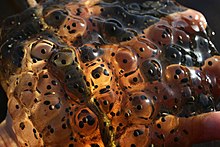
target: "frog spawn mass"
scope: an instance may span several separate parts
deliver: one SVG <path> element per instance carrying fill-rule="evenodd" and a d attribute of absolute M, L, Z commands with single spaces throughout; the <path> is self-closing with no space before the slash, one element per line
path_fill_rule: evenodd
<path fill-rule="evenodd" d="M 202 113 L 218 110 L 219 106 L 219 62 L 220 58 L 214 46 L 210 40 L 210 33 L 204 16 L 198 12 L 181 6 L 172 1 L 141 1 L 135 2 L 131 0 L 126 2 L 122 1 L 81 1 L 51 2 L 39 4 L 35 8 L 30 8 L 21 14 L 6 19 L 2 25 L 1 52 L 1 82 L 8 96 L 8 109 L 13 121 L 12 126 L 19 146 L 89 146 L 93 147 L 102 146 L 126 146 L 135 147 L 155 145 L 177 145 L 186 146 L 194 142 L 191 137 L 192 133 L 189 126 L 184 125 L 184 121 Z"/>

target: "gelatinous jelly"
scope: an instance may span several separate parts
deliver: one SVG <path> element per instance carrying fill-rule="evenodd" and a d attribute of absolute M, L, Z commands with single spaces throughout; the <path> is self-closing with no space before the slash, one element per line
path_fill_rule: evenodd
<path fill-rule="evenodd" d="M 131 0 L 98 0 L 94 1 L 84 0 L 67 1 L 51 1 L 39 4 L 35 7 L 30 8 L 20 14 L 10 17 L 3 22 L 1 31 L 0 66 L 0 72 L 1 83 L 8 96 L 8 109 L 13 121 L 13 129 L 20 146 L 89 146 L 93 147 L 104 146 L 116 146 L 129 147 L 154 146 L 186 146 L 194 143 L 191 130 L 184 122 L 203 113 L 219 110 L 220 70 L 220 55 L 211 42 L 206 21 L 203 15 L 196 11 L 186 8 L 171 0 L 152 1 L 146 0 L 135 1 Z"/>

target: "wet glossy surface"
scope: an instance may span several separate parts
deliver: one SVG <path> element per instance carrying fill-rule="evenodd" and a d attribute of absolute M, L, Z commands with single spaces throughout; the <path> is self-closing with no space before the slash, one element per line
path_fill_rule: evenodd
<path fill-rule="evenodd" d="M 81 2 L 66 2 L 57 4 L 49 3 L 28 9 L 23 13 L 6 19 L 3 24 L 1 44 L 1 81 L 9 99 L 8 108 L 13 120 L 13 127 L 20 145 L 27 146 L 51 146 L 55 145 L 78 146 L 84 145 L 97 146 L 146 146 L 153 145 L 160 146 L 165 145 L 180 146 L 187 146 L 198 141 L 191 138 L 193 133 L 189 126 L 183 124 L 186 120 L 203 113 L 219 110 L 219 59 L 219 54 L 210 40 L 210 35 L 205 18 L 201 13 L 181 6 L 174 2 L 145 1 L 135 2 L 131 1 L 120 1 L 106 1 L 94 3 Z"/>

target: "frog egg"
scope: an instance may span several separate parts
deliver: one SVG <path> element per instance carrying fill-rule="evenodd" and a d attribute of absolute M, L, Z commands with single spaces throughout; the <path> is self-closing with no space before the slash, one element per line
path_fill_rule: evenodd
<path fill-rule="evenodd" d="M 77 132 L 82 135 L 86 136 L 90 135 L 95 132 L 98 128 L 98 119 L 96 115 L 88 108 L 79 108 L 75 113 L 74 111 L 74 115 L 70 121 L 72 129 L 75 131 L 73 132 Z"/>
<path fill-rule="evenodd" d="M 53 48 L 54 48 L 54 44 L 51 42 L 47 40 L 41 40 L 41 41 L 33 43 L 29 46 L 31 46 L 31 54 L 32 58 L 36 58 L 41 60 L 43 59 L 47 59 L 51 56 Z"/>
<path fill-rule="evenodd" d="M 55 28 L 59 28 L 63 23 L 65 20 L 67 16 L 67 12 L 64 10 L 60 9 L 56 9 L 52 11 L 51 11 L 48 9 L 44 9 L 44 18 L 46 23 L 51 26 Z"/>
<path fill-rule="evenodd" d="M 54 55 L 51 61 L 56 67 L 61 68 L 69 65 L 74 64 L 75 55 L 74 54 L 71 50 L 67 50 L 65 51 L 59 52 Z"/>
<path fill-rule="evenodd" d="M 127 146 L 134 147 L 147 146 L 149 143 L 149 138 L 148 140 L 149 133 L 149 129 L 147 128 L 143 125 L 131 125 L 130 127 L 126 128 L 126 129 L 123 135 L 120 136 L 118 143 L 119 146 L 125 147 Z"/>
<path fill-rule="evenodd" d="M 119 48 L 115 58 L 118 65 L 120 69 L 124 70 L 126 72 L 132 71 L 136 69 L 137 65 L 137 60 L 136 56 L 132 53 L 133 52 L 127 49 Z"/>
<path fill-rule="evenodd" d="M 97 95 L 97 96 L 94 100 L 95 103 L 102 111 L 103 112 L 107 114 L 108 113 L 111 111 L 115 103 L 117 96 L 117 95 L 111 90 L 109 91 L 108 92 Z"/>
<path fill-rule="evenodd" d="M 162 68 L 160 62 L 156 61 L 158 60 L 151 59 L 150 60 L 146 60 L 142 63 L 140 67 L 141 73 L 142 73 L 144 78 L 146 79 L 144 80 L 151 82 L 160 80 L 162 75 Z"/>
<path fill-rule="evenodd" d="M 167 82 L 171 84 L 186 84 L 190 82 L 189 79 L 189 69 L 187 67 L 176 64 L 168 66 L 167 66 L 165 71 L 164 71 L 166 79 Z"/>
<path fill-rule="evenodd" d="M 154 108 L 153 103 L 150 97 L 147 96 L 146 93 L 142 92 L 135 92 L 137 93 L 133 93 L 128 99 L 127 97 L 127 103 L 125 107 L 124 108 L 125 112 L 124 116 L 128 118 L 128 120 L 134 124 L 146 124 L 150 122 L 150 120 L 154 113 Z"/>

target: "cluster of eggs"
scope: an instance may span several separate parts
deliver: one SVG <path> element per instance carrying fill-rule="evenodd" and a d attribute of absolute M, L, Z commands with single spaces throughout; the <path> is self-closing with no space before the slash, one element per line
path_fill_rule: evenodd
<path fill-rule="evenodd" d="M 9 98 L 8 109 L 13 121 L 13 129 L 19 145 L 24 146 L 89 146 L 93 147 L 104 146 L 125 146 L 138 147 L 142 146 L 174 144 L 179 145 L 187 145 L 191 143 L 189 138 L 191 130 L 183 125 L 179 124 L 179 118 L 186 118 L 218 109 L 219 85 L 219 54 L 210 40 L 210 33 L 204 16 L 199 12 L 183 7 L 172 1 L 126 1 L 121 0 L 113 1 L 82 1 L 49 2 L 40 4 L 27 10 L 21 14 L 6 19 L 2 25 L 0 58 L 1 74 L 1 82 Z"/>

